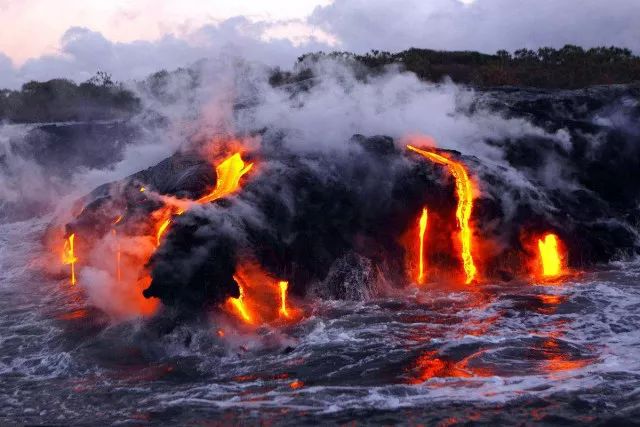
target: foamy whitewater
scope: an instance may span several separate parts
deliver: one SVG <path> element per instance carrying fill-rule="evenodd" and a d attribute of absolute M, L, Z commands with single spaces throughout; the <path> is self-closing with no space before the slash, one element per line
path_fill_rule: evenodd
<path fill-rule="evenodd" d="M 245 335 L 227 327 L 225 337 L 218 337 L 215 330 L 180 328 L 165 336 L 149 336 L 140 320 L 115 324 L 87 304 L 80 287 L 70 287 L 67 278 L 46 279 L 38 260 L 44 256 L 40 239 L 50 218 L 0 224 L 0 421 L 21 423 L 102 424 L 121 423 L 196 424 L 211 420 L 227 423 L 268 421 L 294 425 L 316 421 L 341 423 L 365 416 L 370 424 L 418 421 L 508 423 L 535 420 L 576 424 L 598 421 L 632 421 L 638 413 L 640 382 L 640 287 L 640 263 L 617 263 L 553 287 L 526 283 L 483 286 L 464 292 L 439 292 L 415 289 L 391 298 L 358 303 L 317 301 L 307 308 L 311 314 L 300 323 L 283 329 L 262 328 L 257 334 Z"/>

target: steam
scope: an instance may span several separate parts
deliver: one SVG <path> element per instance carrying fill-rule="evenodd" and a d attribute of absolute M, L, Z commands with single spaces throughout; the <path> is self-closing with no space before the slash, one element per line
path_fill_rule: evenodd
<path fill-rule="evenodd" d="M 422 82 L 414 75 L 391 67 L 376 75 L 365 74 L 357 64 L 335 58 L 299 64 L 294 71 L 309 68 L 312 76 L 309 81 L 274 87 L 269 82 L 270 68 L 232 56 L 221 56 L 215 61 L 201 61 L 191 69 L 166 74 L 154 88 L 149 81 L 131 84 L 146 108 L 129 122 L 139 130 L 139 137 L 104 169 L 78 168 L 65 179 L 55 176 L 32 160 L 16 155 L 8 141 L 24 138 L 30 127 L 3 126 L 1 142 L 5 155 L 0 193 L 3 204 L 31 201 L 30 187 L 41 190 L 33 200 L 58 202 L 59 211 L 67 210 L 74 200 L 101 185 L 117 181 L 152 166 L 177 151 L 198 152 L 211 162 L 221 143 L 241 137 L 250 152 L 259 152 L 263 156 L 257 172 L 262 183 L 249 184 L 229 209 L 217 205 L 193 207 L 174 224 L 179 231 L 190 227 L 207 243 L 184 252 L 169 240 L 158 252 L 159 258 L 173 259 L 166 276 L 189 281 L 215 249 L 232 241 L 242 253 L 257 234 L 273 239 L 280 234 L 264 211 L 264 200 L 273 200 L 283 218 L 290 218 L 303 210 L 296 180 L 304 171 L 319 185 L 328 188 L 341 180 L 358 184 L 357 194 L 345 187 L 362 209 L 375 210 L 389 195 L 393 181 L 408 167 L 404 160 L 381 161 L 379 155 L 365 154 L 350 141 L 354 134 L 390 136 L 401 151 L 410 139 L 425 134 L 440 148 L 459 151 L 478 187 L 476 196 L 495 202 L 502 216 L 485 224 L 484 234 L 496 236 L 505 247 L 512 237 L 503 225 L 522 214 L 523 206 L 541 216 L 552 217 L 558 211 L 554 198 L 557 191 L 569 194 L 584 189 L 577 177 L 578 169 L 568 159 L 575 147 L 574 135 L 562 128 L 545 128 L 496 110 L 489 96 L 447 81 L 437 84 Z M 127 280 L 117 281 L 113 272 L 114 244 L 112 234 L 106 233 L 87 255 L 79 279 L 91 302 L 118 319 L 140 315 L 149 310 L 141 305 L 140 292 L 146 285 L 137 282 L 141 267 L 125 266 Z M 137 260 L 154 251 L 152 241 L 142 241 L 123 234 L 119 236 L 122 253 Z M 540 158 L 538 165 L 524 166 L 513 161 L 509 152 L 523 148 L 520 144 L 529 144 Z M 627 118 L 631 105 L 599 114 L 598 122 L 616 126 Z M 371 278 L 373 261 L 357 252 L 350 255 L 363 268 L 360 276 Z M 603 144 L 596 138 L 586 137 L 585 151 L 595 153 Z M 338 264 L 325 266 L 328 271 L 343 272 L 345 255 Z M 71 219 L 70 213 L 59 217 L 60 226 Z M 327 280 L 334 281 L 343 274 L 332 273 Z M 363 170 L 378 171 L 372 176 L 362 175 Z M 295 292 L 296 280 L 290 280 L 291 289 Z"/>

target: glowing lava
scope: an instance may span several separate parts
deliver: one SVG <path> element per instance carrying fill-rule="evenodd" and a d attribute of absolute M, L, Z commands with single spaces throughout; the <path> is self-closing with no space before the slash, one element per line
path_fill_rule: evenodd
<path fill-rule="evenodd" d="M 466 277 L 466 284 L 471 283 L 476 276 L 477 270 L 473 260 L 471 249 L 471 243 L 472 231 L 470 227 L 469 222 L 473 206 L 473 190 L 471 181 L 465 168 L 462 164 L 437 153 L 423 150 L 410 145 L 406 145 L 408 149 L 417 153 L 428 159 L 440 164 L 447 166 L 455 181 L 456 191 L 458 198 L 458 204 L 456 214 L 457 219 L 460 230 L 461 256 Z"/>
<path fill-rule="evenodd" d="M 244 298 L 244 291 L 243 286 L 240 279 L 235 275 L 234 278 L 238 284 L 240 294 L 238 298 L 229 298 L 228 301 L 235 309 L 236 311 L 246 323 L 252 324 L 254 323 L 253 318 L 245 305 Z"/>
<path fill-rule="evenodd" d="M 428 216 L 428 212 L 427 208 L 423 208 L 421 216 L 419 220 L 419 271 L 417 279 L 417 283 L 421 285 L 424 284 L 425 273 L 424 258 L 424 246 L 425 234 L 427 226 Z"/>
<path fill-rule="evenodd" d="M 291 316 L 290 315 L 287 309 L 286 299 L 287 297 L 288 282 L 286 281 L 280 281 L 278 284 L 280 292 L 280 303 L 281 301 L 280 307 L 279 314 L 285 318 L 289 318 Z"/>
<path fill-rule="evenodd" d="M 245 164 L 240 153 L 236 153 L 226 159 L 216 167 L 217 179 L 216 185 L 212 192 L 195 201 L 202 205 L 227 196 L 237 191 L 240 186 L 239 182 L 243 175 L 250 171 L 253 167 L 253 163 Z M 160 246 L 162 237 L 167 231 L 172 221 L 172 216 L 184 214 L 184 208 L 180 208 L 173 206 L 169 206 L 159 210 L 156 216 L 159 217 L 156 235 L 156 246 Z"/>
<path fill-rule="evenodd" d="M 223 309 L 248 325 L 255 325 L 287 322 L 299 319 L 302 314 L 302 310 L 293 304 L 289 299 L 289 282 L 277 279 L 264 270 L 255 260 L 246 260 L 238 263 L 233 278 L 240 289 L 240 296 L 236 298 L 228 298 L 223 305 Z"/>
<path fill-rule="evenodd" d="M 235 153 L 230 157 L 226 159 L 216 168 L 217 176 L 217 181 L 214 190 L 209 194 L 197 200 L 197 203 L 203 204 L 214 201 L 218 199 L 226 196 L 236 191 L 239 187 L 240 178 L 245 174 L 250 171 L 253 166 L 252 162 L 246 165 L 239 153 Z"/>
<path fill-rule="evenodd" d="M 542 275 L 545 277 L 553 277 L 561 274 L 562 266 L 562 258 L 559 251 L 559 239 L 555 234 L 549 233 L 544 236 L 543 239 L 538 240 L 538 245 L 540 258 L 540 262 L 542 266 Z"/>
<path fill-rule="evenodd" d="M 159 246 L 161 241 L 162 236 L 166 231 L 171 222 L 171 219 L 166 219 L 160 225 L 156 234 L 156 245 Z"/>
<path fill-rule="evenodd" d="M 75 263 L 77 262 L 77 258 L 75 256 L 74 250 L 74 246 L 75 234 L 71 234 L 65 241 L 63 252 L 63 264 L 71 266 L 71 284 L 74 285 L 76 284 L 75 269 Z"/>

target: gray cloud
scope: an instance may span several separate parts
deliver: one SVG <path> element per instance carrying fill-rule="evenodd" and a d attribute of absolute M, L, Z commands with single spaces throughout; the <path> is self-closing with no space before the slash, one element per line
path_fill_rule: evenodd
<path fill-rule="evenodd" d="M 186 66 L 202 58 L 215 58 L 222 54 L 241 57 L 271 65 L 290 67 L 300 54 L 311 51 L 340 49 L 361 52 L 373 49 L 395 51 L 413 47 L 454 50 L 474 50 L 494 52 L 500 49 L 537 48 L 543 46 L 559 47 L 567 43 L 585 46 L 616 45 L 640 51 L 640 1 L 621 0 L 478 0 L 468 5 L 458 0 L 335 0 L 332 4 L 317 7 L 305 21 L 270 22 L 262 21 L 255 22 L 243 17 L 230 18 L 217 24 L 207 25 L 187 35 L 179 37 L 169 34 L 158 40 L 123 43 L 112 42 L 99 33 L 80 27 L 70 28 L 61 39 L 59 54 L 30 59 L 22 67 L 14 68 L 8 58 L 0 52 L 0 87 L 17 87 L 25 81 L 64 77 L 83 82 L 98 70 L 108 71 L 118 80 L 138 79 L 158 70 Z M 323 30 L 337 39 L 338 46 L 331 46 L 312 37 L 299 45 L 286 38 L 267 38 L 270 28 L 295 23 Z"/>
<path fill-rule="evenodd" d="M 101 34 L 86 28 L 76 27 L 70 28 L 61 38 L 59 54 L 44 56 L 29 60 L 20 68 L 13 68 L 9 58 L 0 53 L 0 87 L 14 88 L 29 80 L 45 80 L 57 77 L 63 77 L 78 81 L 87 80 L 99 70 L 108 72 L 117 80 L 139 79 L 162 69 L 173 69 L 186 66 L 203 58 L 214 58 L 224 54 L 262 62 L 271 65 L 290 66 L 300 54 L 312 50 L 326 49 L 327 45 L 317 41 L 312 37 L 305 43 L 296 46 L 289 39 L 273 38 L 264 41 L 262 36 L 271 24 L 260 22 L 252 22 L 243 17 L 235 17 L 216 25 L 206 25 L 184 38 L 168 35 L 156 41 L 136 41 L 128 43 L 118 43 L 110 41 Z"/>
<path fill-rule="evenodd" d="M 439 49 L 475 50 L 494 52 L 500 49 L 537 48 L 543 46 L 559 47 L 565 44 L 577 44 L 587 47 L 605 45 L 617 45 L 640 51 L 640 2 L 625 0 L 477 0 L 471 4 L 464 4 L 458 0 L 406 0 L 402 2 L 391 0 L 337 0 L 330 5 L 316 8 L 309 21 L 336 36 L 346 50 L 365 51 L 375 49 L 392 51 L 415 47 Z"/>

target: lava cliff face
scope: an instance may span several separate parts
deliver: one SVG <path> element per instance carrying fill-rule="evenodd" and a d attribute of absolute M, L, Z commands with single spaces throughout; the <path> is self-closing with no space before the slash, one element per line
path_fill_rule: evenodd
<path fill-rule="evenodd" d="M 165 305 L 193 313 L 241 294 L 235 275 L 238 265 L 251 260 L 275 278 L 288 281 L 293 294 L 303 296 L 311 293 L 330 298 L 360 298 L 373 293 L 381 282 L 400 287 L 414 280 L 407 268 L 407 258 L 411 255 L 405 237 L 414 228 L 422 208 L 429 208 L 428 264 L 435 278 L 460 269 L 455 181 L 447 169 L 407 150 L 402 141 L 385 136 L 354 136 L 338 149 L 301 151 L 289 148 L 275 132 L 263 132 L 260 148 L 247 154 L 256 165 L 233 195 L 173 213 L 171 224 L 146 264 L 151 280 L 143 295 L 160 298 Z M 486 92 L 476 102 L 508 116 L 526 118 L 557 137 L 537 136 L 485 141 L 503 154 L 504 164 L 491 164 L 479 158 L 445 150 L 438 151 L 465 166 L 476 188 L 471 216 L 474 250 L 481 281 L 510 280 L 527 274 L 528 263 L 533 255 L 528 244 L 533 237 L 547 231 L 555 232 L 566 245 L 569 267 L 584 268 L 625 255 L 640 254 L 637 225 L 640 220 L 640 125 L 640 115 L 635 88 L 602 90 L 603 94 L 579 91 L 561 93 L 519 90 Z M 149 233 L 147 217 L 167 203 L 161 197 L 170 195 L 180 200 L 195 200 L 207 193 L 216 181 L 214 167 L 199 154 L 179 153 L 154 167 L 94 191 L 77 219 L 68 225 L 68 230 L 89 241 L 105 234 L 117 213 L 124 212 L 123 227 L 130 233 Z M 150 198 L 140 191 L 141 186 L 160 196 Z M 565 143 L 558 143 L 557 131 L 566 131 Z"/>

